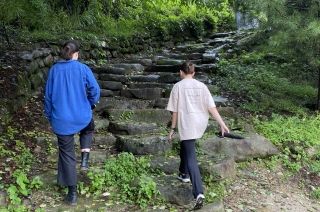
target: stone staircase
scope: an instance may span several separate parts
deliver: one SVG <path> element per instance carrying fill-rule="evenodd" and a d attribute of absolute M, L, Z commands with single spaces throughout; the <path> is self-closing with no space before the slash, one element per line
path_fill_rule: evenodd
<path fill-rule="evenodd" d="M 230 102 L 226 98 L 214 95 L 215 85 L 214 78 L 217 68 L 217 61 L 223 57 L 228 57 L 236 46 L 237 33 L 217 33 L 199 43 L 188 43 L 164 50 L 152 56 L 131 56 L 123 61 L 111 62 L 102 66 L 90 65 L 101 87 L 101 96 L 100 101 L 95 110 L 94 117 L 96 128 L 92 150 L 90 156 L 90 163 L 91 169 L 99 171 L 109 156 L 122 151 L 130 152 L 136 155 L 147 155 L 151 157 L 151 169 L 158 173 L 163 173 L 155 177 L 158 189 L 165 200 L 182 208 L 190 208 L 190 204 L 193 200 L 191 189 L 191 184 L 181 183 L 176 179 L 180 160 L 178 155 L 170 154 L 171 150 L 178 146 L 178 137 L 175 138 L 173 144 L 167 141 L 167 128 L 170 123 L 171 115 L 169 111 L 165 110 L 171 90 L 174 84 L 180 80 L 179 75 L 180 65 L 187 59 L 196 64 L 196 73 L 195 78 L 207 85 L 213 96 L 219 112 L 229 127 L 236 118 L 234 108 L 230 107 Z M 262 137 L 258 135 L 250 135 L 242 140 L 220 138 L 211 135 L 210 138 L 199 140 L 197 150 L 199 154 L 198 161 L 203 178 L 209 176 L 217 181 L 232 177 L 236 174 L 235 161 L 241 161 L 250 158 L 276 154 L 277 150 Z M 224 211 L 223 201 L 205 205 L 201 211 Z M 41 179 L 50 179 L 49 185 L 55 185 L 55 169 L 41 175 Z M 210 119 L 207 131 L 217 130 L 217 123 Z M 54 154 L 52 162 L 56 163 L 57 156 Z M 39 145 L 45 143 L 39 137 Z M 80 157 L 79 150 L 77 152 L 80 163 Z M 79 177 L 85 177 L 81 173 Z"/>
<path fill-rule="evenodd" d="M 130 152 L 136 155 L 152 155 L 151 168 L 160 171 L 165 174 L 155 179 L 162 195 L 168 202 L 185 207 L 193 200 L 191 193 L 191 184 L 179 184 L 175 177 L 178 171 L 179 160 L 178 155 L 168 157 L 164 156 L 172 149 L 173 144 L 167 141 L 167 128 L 171 119 L 171 113 L 165 110 L 173 85 L 180 80 L 179 73 L 181 64 L 186 60 L 191 60 L 196 66 L 196 73 L 195 78 L 207 85 L 210 90 L 214 90 L 214 81 L 212 77 L 216 70 L 220 55 L 233 47 L 235 43 L 232 37 L 235 33 L 218 33 L 200 43 L 189 43 L 177 46 L 171 49 L 166 49 L 154 56 L 134 56 L 120 62 L 91 67 L 101 88 L 101 99 L 95 110 L 95 121 L 97 131 L 94 140 L 91 156 L 91 164 L 99 169 L 99 164 L 106 160 L 110 151 L 123 151 Z M 233 159 L 219 159 L 207 156 L 199 158 L 201 171 L 207 175 L 212 175 L 218 180 L 233 176 L 235 172 L 235 163 Z M 235 111 L 229 105 L 227 99 L 220 96 L 214 96 L 215 101 L 222 116 L 233 116 Z M 211 120 L 207 130 L 214 130 L 218 125 Z M 174 142 L 178 142 L 177 136 Z"/>
<path fill-rule="evenodd" d="M 196 73 L 195 78 L 209 86 L 213 86 L 212 75 L 216 69 L 216 63 L 219 59 L 219 54 L 224 51 L 233 47 L 235 43 L 232 37 L 235 33 L 219 33 L 200 43 L 190 43 L 177 46 L 171 49 L 166 49 L 156 55 L 150 57 L 137 56 L 129 58 L 120 63 L 113 63 L 105 65 L 92 67 L 101 88 L 101 99 L 95 111 L 99 119 L 103 120 L 107 119 L 109 123 L 107 130 L 116 138 L 115 146 L 118 151 L 127 151 L 139 155 L 143 155 L 150 154 L 155 155 L 162 154 L 171 149 L 171 145 L 166 142 L 167 131 L 166 130 L 171 118 L 170 112 L 165 110 L 171 90 L 174 84 L 180 80 L 179 73 L 181 64 L 187 59 L 196 64 Z M 216 104 L 219 106 L 227 106 L 227 99 L 220 97 L 215 97 Z M 97 134 L 100 138 L 101 142 L 101 135 Z"/>

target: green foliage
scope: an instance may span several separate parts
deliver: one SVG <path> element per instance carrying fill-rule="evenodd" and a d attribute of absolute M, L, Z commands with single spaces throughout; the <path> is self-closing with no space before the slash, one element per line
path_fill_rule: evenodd
<path fill-rule="evenodd" d="M 298 62 L 300 69 L 300 73 L 313 71 L 319 68 L 320 62 L 319 57 L 320 43 L 319 39 L 320 31 L 319 19 L 320 5 L 318 0 L 309 0 L 305 1 L 297 0 L 284 1 L 272 0 L 268 1 L 258 0 L 249 0 L 247 1 L 240 1 L 239 7 L 244 11 L 251 13 L 260 20 L 261 28 L 268 30 L 271 35 L 270 37 L 266 37 L 268 45 L 267 48 L 271 51 L 278 55 L 280 55 L 289 60 L 294 60 Z"/>
<path fill-rule="evenodd" d="M 316 188 L 313 192 L 312 190 L 312 197 L 316 199 L 320 199 L 320 187 Z"/>
<path fill-rule="evenodd" d="M 73 8 L 66 7 L 65 2 L 57 1 L 31 0 L 33 1 L 21 0 L 7 2 L 5 1 L 0 1 L 0 20 L 2 20 L 2 25 L 8 28 L 13 28 L 20 33 L 20 37 L 27 39 L 34 38 L 38 39 L 40 38 L 45 39 L 57 37 L 59 38 L 78 37 L 82 38 L 87 36 L 96 35 L 111 37 L 128 37 L 138 35 L 143 37 L 147 35 L 151 36 L 158 35 L 168 38 L 168 36 L 174 36 L 178 33 L 182 33 L 186 36 L 196 37 L 201 35 L 207 30 L 216 30 L 218 27 L 223 28 L 229 28 L 233 20 L 233 11 L 229 0 L 209 1 L 161 0 L 145 0 L 141 1 L 131 0 L 94 0 L 88 2 L 73 0 Z"/>
<path fill-rule="evenodd" d="M 294 113 L 292 114 L 304 112 L 302 106 L 314 102 L 316 95 L 316 89 L 306 83 L 294 83 L 282 74 L 287 70 L 287 65 L 283 65 L 275 63 L 270 63 L 265 60 L 264 55 L 254 52 L 243 56 L 239 59 L 223 60 L 219 63 L 219 69 L 218 74 L 221 78 L 219 86 L 223 89 L 230 92 L 235 95 L 242 98 L 243 105 L 241 105 L 243 108 L 252 112 L 269 112 Z"/>
<path fill-rule="evenodd" d="M 131 120 L 132 116 L 134 113 L 133 111 L 125 111 L 120 115 L 119 120 L 126 121 Z"/>
<path fill-rule="evenodd" d="M 35 159 L 29 148 L 27 147 L 25 143 L 20 140 L 23 133 L 16 129 L 8 126 L 5 133 L 0 136 L 0 161 L 5 161 L 9 163 L 5 163 L 1 162 L 1 166 L 0 175 L 1 182 L 3 179 L 7 184 L 0 184 L 0 188 L 6 190 L 8 194 L 9 204 L 6 210 L 11 211 L 28 211 L 29 209 L 22 205 L 22 197 L 29 196 L 33 189 L 37 189 L 41 188 L 42 184 L 41 180 L 39 178 L 35 178 L 31 180 L 27 174 L 30 170 L 31 166 L 35 160 Z M 13 173 L 10 176 L 6 175 L 1 175 L 7 172 Z"/>
<path fill-rule="evenodd" d="M 80 184 L 80 192 L 83 194 L 93 194 L 97 195 L 107 191 L 111 193 L 112 198 L 125 202 L 138 204 L 142 209 L 148 205 L 155 204 L 160 201 L 159 196 L 159 192 L 156 187 L 156 184 L 150 176 L 149 170 L 150 168 L 149 160 L 144 157 L 137 158 L 128 153 L 121 153 L 116 157 L 112 158 L 105 162 L 104 169 L 102 170 L 91 171 L 87 174 L 91 182 L 88 188 Z"/>
<path fill-rule="evenodd" d="M 282 151 L 281 158 L 285 165 L 292 170 L 297 171 L 304 165 L 310 164 L 311 159 L 307 151 L 311 147 L 315 147 L 320 145 L 319 141 L 318 136 L 320 132 L 320 115 L 308 116 L 298 116 L 286 117 L 278 115 L 273 115 L 271 120 L 266 121 L 262 121 L 256 120 L 256 129 L 265 136 L 271 141 Z M 311 167 L 314 171 L 318 171 L 319 165 L 318 163 L 312 163 Z"/>
<path fill-rule="evenodd" d="M 226 193 L 226 190 L 224 182 L 217 182 L 214 178 L 214 177 L 210 175 L 211 176 L 205 176 L 204 179 L 204 184 L 206 188 L 206 202 L 214 202 L 214 201 L 223 199 Z"/>

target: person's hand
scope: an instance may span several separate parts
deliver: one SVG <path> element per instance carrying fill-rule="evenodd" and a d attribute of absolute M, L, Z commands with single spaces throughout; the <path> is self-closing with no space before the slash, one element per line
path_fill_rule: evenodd
<path fill-rule="evenodd" d="M 227 133 L 225 132 L 229 133 L 230 131 L 226 125 L 220 125 L 221 136 L 224 136 L 224 133 Z"/>
<path fill-rule="evenodd" d="M 173 138 L 173 136 L 175 133 L 175 131 L 174 130 L 170 130 L 168 137 L 168 141 L 171 142 Z"/>

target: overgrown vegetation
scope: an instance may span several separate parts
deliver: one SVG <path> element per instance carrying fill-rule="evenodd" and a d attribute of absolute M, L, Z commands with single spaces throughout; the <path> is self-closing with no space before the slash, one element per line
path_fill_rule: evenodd
<path fill-rule="evenodd" d="M 87 38 L 105 37 L 109 38 L 113 37 L 117 39 L 124 37 L 140 36 L 149 38 L 157 36 L 162 40 L 167 40 L 178 34 L 182 34 L 186 37 L 197 37 L 202 35 L 207 31 L 213 31 L 224 28 L 231 28 L 233 19 L 233 12 L 229 0 L 194 1 L 192 0 L 148 0 L 139 1 L 133 0 L 103 0 L 83 1 L 73 0 L 63 1 L 59 0 L 47 1 L 39 0 L 35 1 L 21 0 L 15 1 L 4 1 L 0 2 L 0 14 L 1 26 L 4 36 L 8 39 L 14 35 L 24 39 L 28 39 L 32 38 L 50 40 L 50 39 L 75 37 L 84 39 Z"/>
<path fill-rule="evenodd" d="M 287 76 L 288 70 L 296 64 L 282 62 L 284 63 L 269 62 L 265 59 L 266 55 L 258 52 L 253 52 L 251 53 L 246 53 L 234 59 L 220 61 L 218 74 L 220 79 L 219 86 L 222 90 L 231 93 L 235 99 L 239 99 L 240 106 L 244 109 L 254 113 L 262 113 L 269 114 L 273 113 L 298 114 L 307 111 L 306 106 L 314 104 L 316 99 L 316 90 L 310 83 L 304 82 L 295 82 Z"/>
<path fill-rule="evenodd" d="M 113 200 L 117 200 L 132 204 L 136 204 L 143 208 L 149 205 L 154 205 L 161 202 L 160 196 L 155 183 L 150 173 L 150 166 L 149 159 L 145 157 L 136 157 L 129 153 L 122 153 L 106 161 L 102 170 L 90 171 L 88 174 L 91 184 L 89 185 L 80 184 L 80 193 L 82 194 L 98 196 L 104 192 L 108 192 Z"/>
<path fill-rule="evenodd" d="M 0 207 L 0 211 L 4 210 L 13 211 L 26 211 L 31 209 L 27 206 L 22 204 L 23 198 L 27 197 L 31 193 L 32 189 L 40 189 L 43 183 L 38 177 L 32 178 L 29 174 L 32 165 L 36 160 L 34 156 L 31 152 L 30 146 L 27 146 L 29 142 L 21 141 L 25 138 L 25 135 L 19 135 L 20 131 L 9 126 L 4 134 L 0 136 L 0 177 L 1 181 L 0 185 L 0 189 L 4 189 L 8 195 L 8 207 L 4 208 Z"/>

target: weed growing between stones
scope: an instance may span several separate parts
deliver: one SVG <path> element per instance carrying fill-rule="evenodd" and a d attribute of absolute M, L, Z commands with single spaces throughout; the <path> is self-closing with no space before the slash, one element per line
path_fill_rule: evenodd
<path fill-rule="evenodd" d="M 32 146 L 27 146 L 29 142 L 22 142 L 21 139 L 25 139 L 26 135 L 13 128 L 9 126 L 4 134 L 0 136 L 0 176 L 1 180 L 0 189 L 4 189 L 7 194 L 8 205 L 0 207 L 0 211 L 28 211 L 30 206 L 23 205 L 23 199 L 29 196 L 33 189 L 37 189 L 41 188 L 43 183 L 40 179 L 36 177 L 31 180 L 30 172 L 32 168 L 32 165 L 36 160 L 35 156 L 31 153 L 30 148 Z"/>
<path fill-rule="evenodd" d="M 210 175 L 206 176 L 204 176 L 204 184 L 205 188 L 206 202 L 209 203 L 219 200 L 223 199 L 226 193 L 226 188 L 225 184 L 226 182 L 220 181 L 222 182 L 217 182 L 216 178 Z"/>
<path fill-rule="evenodd" d="M 106 161 L 102 170 L 93 170 L 88 173 L 88 178 L 91 180 L 89 185 L 80 184 L 79 188 L 81 194 L 98 196 L 107 192 L 110 194 L 111 201 L 119 201 L 131 204 L 136 204 L 143 209 L 149 205 L 154 205 L 161 202 L 160 194 L 150 173 L 150 165 L 148 157 L 136 157 L 129 153 L 122 153 L 117 156 Z"/>

